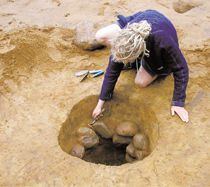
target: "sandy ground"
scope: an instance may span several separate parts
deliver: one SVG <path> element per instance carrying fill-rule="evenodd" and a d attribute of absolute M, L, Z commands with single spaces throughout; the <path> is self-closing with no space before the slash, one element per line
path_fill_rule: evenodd
<path fill-rule="evenodd" d="M 210 168 L 210 86 L 209 82 L 210 64 L 210 4 L 206 1 L 178 1 L 162 1 L 156 0 L 141 2 L 136 0 L 128 1 L 123 0 L 115 1 L 103 0 L 99 1 L 95 0 L 86 1 L 78 0 L 61 1 L 57 0 L 36 1 L 28 0 L 17 1 L 13 0 L 1 0 L 0 5 L 0 135 L 0 186 L 149 186 L 153 187 L 160 186 L 175 187 L 210 186 L 209 172 Z M 79 21 L 88 19 L 104 25 L 115 21 L 115 16 L 119 13 L 127 15 L 138 10 L 156 9 L 167 15 L 175 25 L 178 31 L 181 47 L 189 64 L 190 72 L 190 79 L 187 94 L 186 106 L 190 115 L 190 121 L 188 125 L 184 125 L 177 117 L 170 117 L 170 104 L 173 88 L 173 79 L 170 75 L 166 80 L 156 83 L 145 89 L 137 89 L 133 82 L 135 74 L 133 71 L 123 72 L 116 87 L 116 95 L 113 102 L 121 101 L 126 102 L 133 99 L 137 100 L 140 106 L 144 106 L 145 115 L 153 114 L 153 125 L 158 127 L 158 134 L 153 151 L 145 160 L 130 164 L 125 164 L 117 167 L 92 164 L 71 156 L 64 152 L 59 145 L 58 138 L 62 124 L 66 121 L 73 106 L 90 95 L 98 95 L 103 78 L 89 79 L 81 83 L 74 76 L 75 71 L 83 69 L 106 69 L 109 53 L 108 49 L 92 52 L 85 52 L 72 45 L 73 29 Z M 77 115 L 89 115 L 94 106 L 92 103 L 89 108 L 81 108 L 84 112 Z M 184 13 L 178 13 L 176 7 L 180 5 L 188 10 Z"/>

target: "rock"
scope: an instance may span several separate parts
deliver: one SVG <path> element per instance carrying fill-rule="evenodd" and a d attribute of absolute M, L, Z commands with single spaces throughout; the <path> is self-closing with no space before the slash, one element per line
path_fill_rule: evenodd
<path fill-rule="evenodd" d="M 106 138 L 110 138 L 114 135 L 113 134 L 103 122 L 96 122 L 97 123 L 93 124 L 93 127 L 96 133 L 97 132 L 101 137 Z"/>
<path fill-rule="evenodd" d="M 135 150 L 135 156 L 137 160 L 142 160 L 147 156 L 148 156 L 149 153 L 147 151 L 139 150 Z"/>
<path fill-rule="evenodd" d="M 126 148 L 126 154 L 127 152 L 130 156 L 135 157 L 135 149 L 132 143 L 130 143 Z"/>
<path fill-rule="evenodd" d="M 123 136 L 133 136 L 137 133 L 138 129 L 138 128 L 136 124 L 128 121 L 124 122 L 118 125 L 116 129 L 117 134 Z"/>
<path fill-rule="evenodd" d="M 104 47 L 105 46 L 96 41 L 95 37 L 96 29 L 97 25 L 90 21 L 83 21 L 79 23 L 78 23 L 76 27 L 75 34 L 75 36 L 73 40 L 74 44 L 80 48 L 86 50 L 92 50 L 99 49 Z"/>
<path fill-rule="evenodd" d="M 90 148 L 98 144 L 99 142 L 99 138 L 93 130 L 87 127 L 82 127 L 77 130 L 77 134 L 79 137 L 79 142 L 86 148 Z"/>
<path fill-rule="evenodd" d="M 141 150 L 147 150 L 145 151 L 149 150 L 149 142 L 147 136 L 143 134 L 140 133 L 136 134 L 133 138 L 133 142 L 132 140 L 134 148 Z"/>
<path fill-rule="evenodd" d="M 177 0 L 173 2 L 173 7 L 176 12 L 180 13 L 184 13 L 202 4 L 201 3 L 201 2 L 197 0 Z"/>
<path fill-rule="evenodd" d="M 136 159 L 132 157 L 127 153 L 126 152 L 125 159 L 126 161 L 130 163 L 135 161 Z"/>
<path fill-rule="evenodd" d="M 93 136 L 89 136 L 85 135 L 86 136 L 83 136 L 79 138 L 79 142 L 86 148 L 90 148 L 95 146 L 99 144 L 99 139 L 97 135 Z"/>
<path fill-rule="evenodd" d="M 94 136 L 95 134 L 95 133 L 91 128 L 85 127 L 80 127 L 77 131 L 77 135 L 80 136 L 89 135 L 90 136 Z"/>
<path fill-rule="evenodd" d="M 112 139 L 113 141 L 113 143 L 118 144 L 116 143 L 123 144 L 130 144 L 132 140 L 132 138 L 130 137 L 122 136 L 115 134 L 114 134 Z"/>
<path fill-rule="evenodd" d="M 85 150 L 84 146 L 83 146 L 79 144 L 75 144 L 75 146 L 74 144 L 70 152 L 71 155 L 79 158 L 83 158 L 84 154 L 85 154 Z"/>

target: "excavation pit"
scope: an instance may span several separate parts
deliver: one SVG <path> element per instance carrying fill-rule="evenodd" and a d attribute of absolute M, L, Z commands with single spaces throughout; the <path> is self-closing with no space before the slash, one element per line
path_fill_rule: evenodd
<path fill-rule="evenodd" d="M 104 116 L 91 127 L 88 124 L 92 121 L 91 114 L 97 102 L 97 96 L 88 96 L 75 105 L 72 109 L 66 121 L 62 125 L 59 135 L 58 140 L 62 150 L 69 154 L 80 158 L 88 162 L 114 166 L 118 166 L 129 162 L 133 162 L 142 160 L 150 154 L 157 144 L 158 136 L 158 123 L 154 112 L 145 104 L 135 99 L 131 99 L 127 100 L 125 96 L 119 95 L 110 102 L 106 102 Z"/>

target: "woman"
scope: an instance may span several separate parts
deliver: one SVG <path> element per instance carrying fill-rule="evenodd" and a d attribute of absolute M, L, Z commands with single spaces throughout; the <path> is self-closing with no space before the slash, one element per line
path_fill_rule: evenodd
<path fill-rule="evenodd" d="M 187 63 L 179 47 L 176 30 L 170 21 L 162 14 L 154 10 L 145 10 L 147 11 L 137 13 L 131 16 L 125 17 L 120 14 L 116 23 L 101 29 L 96 34 L 96 39 L 99 41 L 111 46 L 112 55 L 110 56 L 109 63 L 105 76 L 102 87 L 98 103 L 92 114 L 93 118 L 97 118 L 101 113 L 105 101 L 106 101 L 112 98 L 115 85 L 122 69 L 129 66 L 137 68 L 137 73 L 135 79 L 135 83 L 141 87 L 146 87 L 160 75 L 169 75 L 172 71 L 174 78 L 174 89 L 171 110 L 172 115 L 176 114 L 185 122 L 189 121 L 188 113 L 185 109 L 184 106 L 186 95 L 186 89 L 189 75 Z"/>

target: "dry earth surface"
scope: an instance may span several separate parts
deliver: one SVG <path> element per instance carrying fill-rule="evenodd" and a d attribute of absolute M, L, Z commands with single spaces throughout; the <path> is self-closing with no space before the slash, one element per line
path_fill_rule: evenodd
<path fill-rule="evenodd" d="M 198 0 L 182 0 L 176 1 L 162 0 L 141 1 L 133 0 L 129 1 L 93 0 L 86 1 L 78 0 L 24 0 L 20 1 L 12 0 L 0 0 L 0 7 L 0 153 L 0 186 L 114 186 L 189 187 L 210 186 L 210 94 L 210 80 L 208 76 L 210 72 L 210 1 Z M 130 164 L 124 164 L 120 166 L 108 166 L 90 163 L 69 155 L 60 148 L 58 140 L 60 129 L 68 117 L 73 106 L 88 96 L 99 94 L 103 77 L 88 79 L 81 83 L 73 74 L 77 71 L 83 69 L 106 69 L 109 53 L 109 49 L 90 52 L 84 51 L 73 45 L 72 41 L 76 24 L 80 21 L 89 20 L 104 26 L 116 20 L 116 14 L 128 15 L 134 12 L 146 9 L 156 9 L 169 17 L 177 28 L 181 48 L 187 59 L 190 70 L 190 78 L 187 93 L 186 107 L 189 111 L 190 121 L 186 126 L 179 118 L 170 116 L 170 102 L 173 89 L 173 78 L 170 76 L 163 81 L 157 82 L 145 89 L 139 89 L 133 83 L 135 72 L 131 71 L 123 72 L 116 87 L 116 94 L 113 102 L 122 104 L 122 114 L 131 100 L 136 100 L 142 108 L 139 117 L 148 116 L 143 122 L 148 123 L 152 121 L 154 126 L 158 129 L 158 134 L 153 143 L 153 151 L 146 159 Z M 85 105 L 78 114 L 82 118 L 90 115 L 95 103 L 90 103 L 89 107 Z"/>

